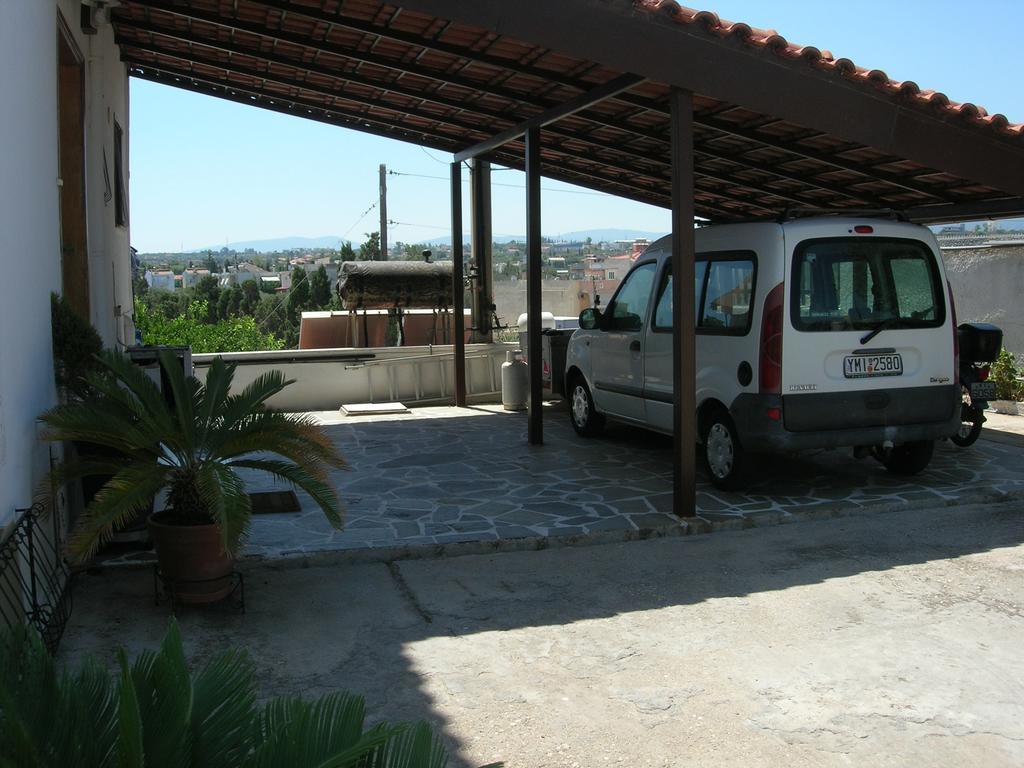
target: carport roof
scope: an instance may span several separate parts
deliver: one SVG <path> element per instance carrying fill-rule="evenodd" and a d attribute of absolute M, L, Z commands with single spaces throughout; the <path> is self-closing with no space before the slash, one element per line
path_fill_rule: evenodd
<path fill-rule="evenodd" d="M 860 67 L 816 48 L 794 46 L 772 30 L 759 30 L 661 0 L 474 0 L 404 0 L 395 4 L 369 0 L 125 0 L 112 17 L 117 40 L 131 76 L 454 153 L 478 143 L 596 89 L 613 94 L 543 128 L 543 175 L 628 198 L 670 208 L 671 180 L 668 91 L 675 86 L 694 92 L 695 209 L 698 215 L 718 222 L 772 216 L 793 208 L 893 208 L 926 222 L 1024 214 L 1024 128 L 976 107 Z M 517 138 L 485 155 L 487 160 L 522 169 L 524 140 Z"/>

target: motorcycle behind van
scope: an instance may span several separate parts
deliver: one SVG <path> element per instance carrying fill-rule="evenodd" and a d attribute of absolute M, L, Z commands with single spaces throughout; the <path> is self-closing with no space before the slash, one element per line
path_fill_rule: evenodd
<path fill-rule="evenodd" d="M 991 364 L 997 360 L 1002 348 L 1002 330 L 992 324 L 978 323 L 965 323 L 958 326 L 959 376 L 962 391 L 961 420 L 959 428 L 949 439 L 956 445 L 963 448 L 972 445 L 980 436 L 985 419 L 984 413 L 989 401 L 997 398 L 995 383 L 988 380 Z"/>

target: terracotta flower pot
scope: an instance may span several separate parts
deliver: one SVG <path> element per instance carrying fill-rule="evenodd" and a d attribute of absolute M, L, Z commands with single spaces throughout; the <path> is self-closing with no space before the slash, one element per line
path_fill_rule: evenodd
<path fill-rule="evenodd" d="M 166 587 L 173 592 L 175 600 L 185 603 L 207 603 L 221 600 L 232 591 L 233 556 L 224 552 L 221 547 L 219 526 L 215 524 L 197 525 L 179 525 L 168 522 L 169 515 L 163 511 L 150 516 L 148 522 L 155 546 L 160 573 Z"/>

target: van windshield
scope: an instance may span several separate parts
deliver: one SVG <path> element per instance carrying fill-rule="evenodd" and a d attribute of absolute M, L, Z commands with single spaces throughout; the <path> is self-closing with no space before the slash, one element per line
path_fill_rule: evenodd
<path fill-rule="evenodd" d="M 921 241 L 902 239 L 863 238 L 837 238 L 804 241 L 798 245 L 794 254 L 791 308 L 792 326 L 803 331 L 827 331 L 872 329 L 884 323 L 886 328 L 938 327 L 944 323 L 945 311 L 940 276 L 931 250 Z"/>

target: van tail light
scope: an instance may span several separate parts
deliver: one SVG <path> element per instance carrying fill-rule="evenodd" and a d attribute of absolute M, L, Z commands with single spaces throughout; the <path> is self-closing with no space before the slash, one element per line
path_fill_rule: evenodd
<path fill-rule="evenodd" d="M 955 304 L 951 285 L 947 279 L 947 288 L 952 325 L 953 347 L 953 382 L 958 385 L 960 384 L 959 373 L 959 348 L 958 327 Z"/>
<path fill-rule="evenodd" d="M 987 381 L 990 374 L 990 370 L 989 366 L 984 366 L 976 370 L 979 381 Z"/>
<path fill-rule="evenodd" d="M 767 294 L 764 305 L 762 318 L 759 355 L 759 392 L 781 394 L 783 322 L 783 284 L 779 283 Z"/>

